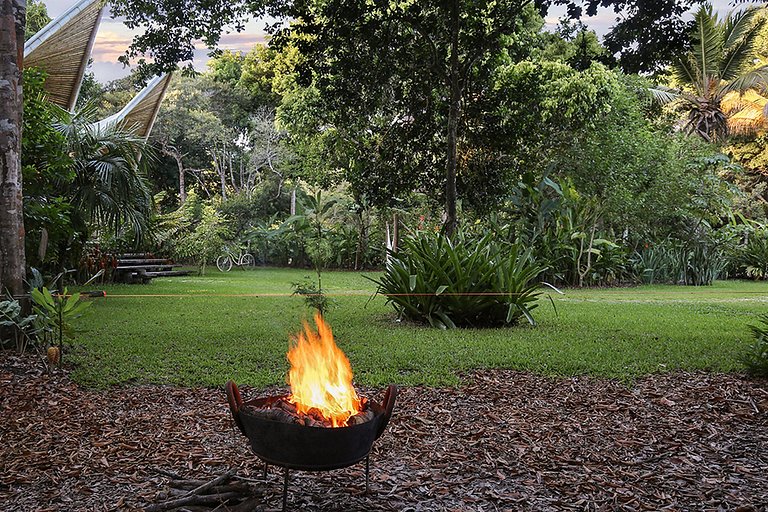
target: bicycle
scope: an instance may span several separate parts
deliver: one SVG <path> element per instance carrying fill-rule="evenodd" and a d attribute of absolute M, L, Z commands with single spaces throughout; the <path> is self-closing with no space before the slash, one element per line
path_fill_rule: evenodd
<path fill-rule="evenodd" d="M 225 254 L 218 257 L 216 263 L 217 268 L 222 272 L 227 272 L 232 269 L 233 265 L 240 267 L 254 266 L 255 262 L 255 259 L 253 255 L 248 252 L 243 252 L 242 247 L 236 256 L 230 249 L 225 249 Z"/>

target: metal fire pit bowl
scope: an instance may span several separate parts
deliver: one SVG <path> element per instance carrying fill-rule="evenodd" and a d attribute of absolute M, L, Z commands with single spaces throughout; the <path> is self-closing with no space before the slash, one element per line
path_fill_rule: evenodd
<path fill-rule="evenodd" d="M 382 435 L 391 417 L 397 394 L 397 387 L 391 384 L 386 390 L 382 404 L 370 400 L 367 405 L 374 413 L 374 417 L 365 423 L 344 427 L 331 428 L 306 426 L 261 418 L 250 414 L 242 407 L 247 406 L 262 408 L 285 397 L 275 396 L 253 399 L 244 403 L 237 386 L 232 380 L 226 383 L 226 393 L 230 409 L 235 423 L 243 434 L 249 439 L 253 451 L 264 463 L 284 467 L 283 509 L 285 510 L 287 496 L 288 470 L 323 471 L 344 468 L 366 459 L 366 491 L 368 490 L 369 464 L 368 457 L 374 441 Z M 264 470 L 266 477 L 267 465 Z"/>

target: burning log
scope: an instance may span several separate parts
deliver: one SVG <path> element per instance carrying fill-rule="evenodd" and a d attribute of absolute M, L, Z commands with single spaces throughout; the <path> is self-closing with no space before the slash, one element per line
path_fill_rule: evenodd
<path fill-rule="evenodd" d="M 319 428 L 334 428 L 333 423 L 317 408 L 310 408 L 304 413 L 299 413 L 296 405 L 290 402 L 287 397 L 275 397 L 277 398 L 259 406 L 244 404 L 242 411 L 251 416 L 259 419 Z M 345 421 L 347 426 L 362 424 L 372 420 L 375 415 L 374 411 L 368 407 L 368 399 L 361 399 L 362 410 Z"/>

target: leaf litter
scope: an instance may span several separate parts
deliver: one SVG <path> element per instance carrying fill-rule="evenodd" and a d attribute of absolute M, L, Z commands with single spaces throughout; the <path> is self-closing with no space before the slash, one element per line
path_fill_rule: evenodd
<path fill-rule="evenodd" d="M 768 382 L 731 374 L 673 372 L 645 377 L 628 386 L 614 380 L 588 377 L 554 378 L 496 369 L 466 373 L 460 387 L 442 389 L 418 387 L 401 388 L 391 423 L 371 452 L 371 493 L 365 495 L 364 464 L 330 472 L 290 472 L 289 509 L 313 511 L 481 511 L 494 510 L 561 511 L 727 510 L 742 512 L 768 510 Z M 65 370 L 55 370 L 49 375 L 35 358 L 0 351 L 0 509 L 7 511 L 141 510 L 156 505 L 169 495 L 173 476 L 203 482 L 231 470 L 254 491 L 248 510 L 275 510 L 281 505 L 282 469 L 270 467 L 266 481 L 262 479 L 263 467 L 231 420 L 223 390 L 146 385 L 95 390 L 81 387 L 70 380 Z M 244 398 L 282 393 L 284 389 L 253 390 L 243 385 Z M 383 389 L 362 389 L 361 394 L 380 401 Z M 191 510 L 238 510 L 231 504 L 186 509 Z"/>

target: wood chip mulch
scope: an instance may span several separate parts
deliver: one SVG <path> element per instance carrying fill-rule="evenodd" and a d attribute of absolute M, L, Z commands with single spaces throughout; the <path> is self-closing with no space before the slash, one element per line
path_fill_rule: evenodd
<path fill-rule="evenodd" d="M 393 419 L 371 454 L 371 494 L 364 495 L 364 464 L 325 473 L 292 472 L 288 508 L 312 511 L 555 510 L 690 510 L 735 511 L 768 510 L 768 382 L 731 375 L 679 372 L 646 377 L 629 386 L 611 380 L 592 378 L 550 378 L 503 370 L 489 370 L 465 375 L 466 384 L 456 389 L 402 388 Z M 260 481 L 263 467 L 250 452 L 245 438 L 234 428 L 222 390 L 150 386 L 126 387 L 99 391 L 80 388 L 61 369 L 48 376 L 33 359 L 0 352 L 0 510 L 9 511 L 139 510 L 154 505 L 168 493 L 169 473 L 203 481 L 232 470 L 256 487 L 253 510 L 280 509 L 283 477 L 280 468 L 271 468 L 266 482 Z M 363 390 L 363 394 L 378 400 L 383 390 Z M 245 388 L 245 399 L 255 396 L 254 390 Z"/>

